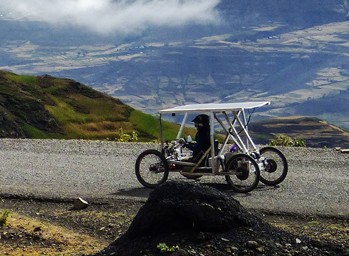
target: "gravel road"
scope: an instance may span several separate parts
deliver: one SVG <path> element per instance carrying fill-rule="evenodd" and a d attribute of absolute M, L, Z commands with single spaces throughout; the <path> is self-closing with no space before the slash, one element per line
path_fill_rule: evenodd
<path fill-rule="evenodd" d="M 100 141 L 62 140 L 32 140 L 0 139 L 0 197 L 6 195 L 31 196 L 41 198 L 74 198 L 79 197 L 92 199 L 96 198 L 114 198 L 125 197 L 139 199 L 146 198 L 151 190 L 142 187 L 138 182 L 134 173 L 134 165 L 138 154 L 147 148 L 154 148 L 155 144 L 139 143 L 123 143 Z M 287 213 L 299 213 L 309 215 L 323 215 L 336 216 L 349 218 L 349 154 L 343 154 L 332 149 L 288 148 L 281 149 L 288 160 L 289 172 L 286 180 L 277 187 L 268 187 L 261 185 L 255 190 L 247 194 L 237 194 L 230 190 L 223 177 L 205 178 L 200 179 L 199 183 L 210 184 L 230 194 L 244 206 L 253 209 Z M 185 180 L 189 182 L 194 182 L 179 175 L 170 173 L 169 180 Z"/>

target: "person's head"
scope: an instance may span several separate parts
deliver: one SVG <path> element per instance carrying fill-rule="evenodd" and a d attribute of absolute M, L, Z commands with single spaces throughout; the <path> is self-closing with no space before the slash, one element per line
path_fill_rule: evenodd
<path fill-rule="evenodd" d="M 209 121 L 209 116 L 205 114 L 201 114 L 197 116 L 191 121 L 194 122 L 196 128 L 197 126 L 197 128 L 204 127 L 209 127 L 210 122 Z"/>

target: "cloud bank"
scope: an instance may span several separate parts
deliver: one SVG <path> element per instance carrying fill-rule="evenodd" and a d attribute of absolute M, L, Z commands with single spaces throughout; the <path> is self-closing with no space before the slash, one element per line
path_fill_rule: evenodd
<path fill-rule="evenodd" d="M 86 28 L 92 31 L 104 34 L 113 33 L 122 33 L 126 34 L 140 32 L 150 26 L 182 26 L 188 24 L 210 24 L 218 22 L 219 18 L 218 12 L 215 9 L 220 0 L 1 0 L 0 5 L 0 12 L 4 17 L 12 19 L 35 21 L 40 21 L 56 25 L 61 25 L 77 26 L 82 28 Z"/>

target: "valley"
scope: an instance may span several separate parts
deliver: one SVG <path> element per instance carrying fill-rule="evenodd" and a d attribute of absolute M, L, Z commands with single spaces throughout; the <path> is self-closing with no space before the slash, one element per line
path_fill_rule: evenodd
<path fill-rule="evenodd" d="M 242 4 L 237 1 L 222 1 L 217 7 L 222 21 L 216 24 L 200 25 L 188 25 L 181 27 L 149 27 L 143 34 L 126 37 L 94 35 L 85 31 L 70 30 L 60 27 L 52 29 L 48 24 L 31 22 L 25 26 L 17 21 L 3 19 L 0 31 L 7 32 L 6 37 L 1 39 L 0 52 L 0 69 L 18 73 L 38 75 L 49 74 L 54 76 L 71 78 L 117 98 L 137 109 L 154 115 L 159 109 L 177 105 L 192 103 L 254 101 L 266 100 L 272 102 L 270 108 L 262 114 L 256 114 L 258 119 L 294 115 L 314 116 L 348 130 L 349 70 L 348 54 L 349 22 L 346 17 L 348 8 L 343 1 L 302 2 L 298 1 L 268 1 L 264 6 L 253 0 L 248 3 Z M 18 37 L 9 33 L 9 26 L 20 32 Z"/>

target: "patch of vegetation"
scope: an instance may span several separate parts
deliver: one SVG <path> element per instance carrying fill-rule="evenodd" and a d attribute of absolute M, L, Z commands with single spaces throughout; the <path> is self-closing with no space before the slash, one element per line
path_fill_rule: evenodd
<path fill-rule="evenodd" d="M 291 138 L 290 136 L 283 134 L 279 134 L 275 136 L 275 138 L 270 141 L 269 145 L 274 146 L 278 146 L 295 147 L 306 147 L 306 144 L 304 140 L 300 138 Z"/>
<path fill-rule="evenodd" d="M 165 243 L 160 243 L 157 245 L 157 249 L 159 249 L 161 253 L 165 253 L 174 252 L 178 250 L 179 248 L 179 246 L 169 246 Z"/>
<path fill-rule="evenodd" d="M 27 85 L 36 85 L 37 83 L 37 78 L 34 76 L 23 75 L 19 75 L 12 73 L 8 72 L 6 75 L 6 78 L 20 84 Z"/>
<path fill-rule="evenodd" d="M 136 130 L 141 132 L 144 133 L 148 133 L 151 131 L 153 132 L 151 133 L 157 137 L 159 136 L 159 120 L 152 116 L 150 118 L 147 114 L 140 112 L 142 111 L 134 110 L 136 111 L 132 111 L 130 118 L 131 122 L 133 123 Z"/>
<path fill-rule="evenodd" d="M 60 98 L 52 96 L 50 97 L 55 104 L 56 105 L 47 105 L 46 108 L 51 114 L 53 116 L 54 116 L 58 123 L 64 126 L 65 125 L 71 123 L 83 123 L 87 122 L 91 120 L 90 116 L 87 114 L 75 111 L 73 107 Z"/>
<path fill-rule="evenodd" d="M 8 210 L 4 210 L 2 214 L 0 216 L 0 227 L 2 227 L 6 226 L 9 218 L 10 218 L 11 212 Z"/>
<path fill-rule="evenodd" d="M 159 116 L 151 116 L 136 110 L 134 110 L 131 115 L 130 119 L 135 125 L 135 129 L 139 134 L 141 138 L 143 133 L 153 135 L 144 139 L 141 140 L 149 141 L 156 140 L 160 140 L 160 123 Z M 162 129 L 162 134 L 164 141 L 172 140 L 176 138 L 180 125 L 172 122 L 166 121 L 162 119 L 161 121 Z M 183 133 L 185 135 L 190 135 L 194 138 L 196 133 L 196 128 L 185 127 Z"/>
<path fill-rule="evenodd" d="M 116 140 L 119 142 L 137 142 L 138 140 L 138 135 L 136 131 L 132 131 L 132 133 L 130 134 L 124 132 L 122 128 L 121 129 L 120 127 L 118 136 Z"/>
<path fill-rule="evenodd" d="M 24 124 L 22 127 L 23 130 L 26 136 L 30 138 L 37 139 L 45 139 L 49 138 L 49 135 L 41 130 L 36 128 L 31 125 L 28 124 Z"/>

